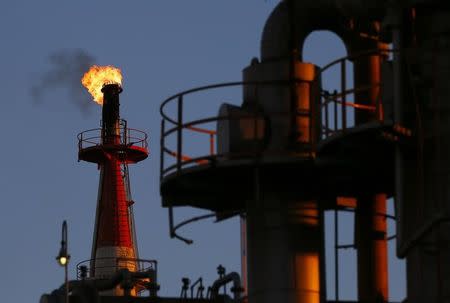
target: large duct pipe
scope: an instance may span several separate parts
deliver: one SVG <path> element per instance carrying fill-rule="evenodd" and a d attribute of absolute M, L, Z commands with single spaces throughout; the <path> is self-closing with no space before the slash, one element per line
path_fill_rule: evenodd
<path fill-rule="evenodd" d="M 370 1 L 358 0 L 324 0 L 306 1 L 284 0 L 276 7 L 270 16 L 265 25 L 261 42 L 261 58 L 263 61 L 283 58 L 288 58 L 292 55 L 291 40 L 298 48 L 298 59 L 302 62 L 302 47 L 307 36 L 312 32 L 318 30 L 328 30 L 333 32 L 342 38 L 348 48 L 352 47 L 351 37 L 347 38 L 347 30 L 344 22 L 346 18 L 365 17 L 370 16 L 370 20 L 380 20 L 384 14 L 386 7 L 387 0 Z M 291 25 L 291 20 L 295 20 Z"/>

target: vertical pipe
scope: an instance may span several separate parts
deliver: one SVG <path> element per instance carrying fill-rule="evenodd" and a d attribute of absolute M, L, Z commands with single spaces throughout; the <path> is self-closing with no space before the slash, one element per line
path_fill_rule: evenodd
<path fill-rule="evenodd" d="M 67 262 L 64 266 L 65 276 L 65 303 L 69 303 L 69 289 L 68 272 L 68 266 Z"/>
<path fill-rule="evenodd" d="M 386 213 L 386 194 L 379 194 L 374 196 L 361 197 L 358 201 L 355 225 L 357 225 L 356 242 L 358 253 L 358 297 L 360 301 L 368 301 L 381 300 L 381 302 L 387 301 L 388 295 L 387 255 L 387 244 L 386 233 L 387 227 L 385 215 Z"/>
<path fill-rule="evenodd" d="M 327 93 L 326 98 L 327 98 L 324 103 L 325 105 L 325 138 L 328 137 L 329 131 L 329 98 L 328 100 L 329 96 Z"/>
<path fill-rule="evenodd" d="M 247 297 L 248 293 L 248 289 L 247 270 L 247 245 L 246 224 L 246 220 L 244 216 L 245 215 L 241 215 L 240 219 L 241 245 L 241 275 L 243 290 L 243 297 Z"/>
<path fill-rule="evenodd" d="M 169 234 L 170 238 L 174 238 L 175 233 L 174 230 L 173 210 L 173 206 L 171 204 L 168 209 L 169 221 Z"/>
<path fill-rule="evenodd" d="M 210 133 L 210 154 L 211 156 L 214 155 L 215 151 L 214 150 L 214 134 L 212 133 Z"/>
<path fill-rule="evenodd" d="M 371 195 L 360 194 L 357 198 L 357 206 L 355 220 L 358 273 L 358 299 L 361 301 L 371 301 L 378 300 L 387 301 L 388 297 L 388 273 L 387 250 L 387 241 L 386 237 L 387 227 L 385 218 L 381 215 L 386 213 L 386 194 L 382 193 L 369 194 Z M 361 38 L 353 51 L 361 53 L 367 52 L 376 49 L 377 53 L 370 53 L 367 55 L 355 57 L 354 62 L 354 80 L 356 93 L 355 94 L 355 103 L 376 107 L 380 93 L 381 71 L 381 62 L 383 58 L 380 52 L 387 47 L 386 45 L 373 38 L 369 38 L 365 39 Z M 377 113 L 365 110 L 355 111 L 355 126 L 367 123 L 378 119 Z M 372 24 L 374 30 L 379 30 L 379 24 L 377 21 Z M 357 90 L 363 87 L 368 87 L 367 90 Z"/>
<path fill-rule="evenodd" d="M 336 90 L 333 94 L 334 112 L 334 132 L 337 132 L 338 130 L 338 110 L 337 97 Z"/>
<path fill-rule="evenodd" d="M 356 92 L 355 93 L 355 103 L 376 107 L 380 93 L 381 69 L 381 64 L 382 58 L 380 54 L 374 53 L 362 56 L 359 56 L 354 59 L 354 79 Z M 378 116 L 376 112 L 372 112 L 365 109 L 359 109 L 355 114 L 355 126 L 372 121 L 377 120 Z M 375 47 L 381 51 L 382 44 L 375 44 Z M 357 50 L 362 52 L 368 50 L 363 47 Z M 358 88 L 362 88 L 365 87 L 369 87 L 366 89 L 358 91 Z M 372 42 L 373 45 L 376 42 Z M 367 47 L 373 46 L 371 45 Z"/>
<path fill-rule="evenodd" d="M 338 302 L 339 300 L 339 236 L 339 231 L 338 212 L 336 208 L 334 211 L 334 245 L 334 255 L 335 261 L 334 259 L 335 265 L 335 301 Z"/>

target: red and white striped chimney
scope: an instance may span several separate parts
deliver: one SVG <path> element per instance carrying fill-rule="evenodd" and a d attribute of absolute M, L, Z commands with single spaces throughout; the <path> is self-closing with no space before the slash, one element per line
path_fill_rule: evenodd
<path fill-rule="evenodd" d="M 135 242 L 133 218 L 130 208 L 132 204 L 130 195 L 127 163 L 135 163 L 145 159 L 148 155 L 146 137 L 145 133 L 139 132 L 142 136 L 133 142 L 130 138 L 130 131 L 126 126 L 125 120 L 120 120 L 119 109 L 119 95 L 123 89 L 117 84 L 107 84 L 103 88 L 102 128 L 94 131 L 97 135 L 91 135 L 92 131 L 83 132 L 79 136 L 79 159 L 90 162 L 97 163 L 100 169 L 100 177 L 96 215 L 95 229 L 93 238 L 92 255 L 90 269 L 90 276 L 96 279 L 111 278 L 119 269 L 127 269 L 132 272 L 138 271 L 137 256 L 137 247 Z M 122 290 L 118 288 L 107 295 L 123 295 Z"/>

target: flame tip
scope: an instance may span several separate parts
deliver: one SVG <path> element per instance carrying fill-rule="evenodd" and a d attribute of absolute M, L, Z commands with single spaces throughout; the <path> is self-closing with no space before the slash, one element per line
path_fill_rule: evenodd
<path fill-rule="evenodd" d="M 122 77 L 121 70 L 115 67 L 110 65 L 104 66 L 93 65 L 83 76 L 81 80 L 82 83 L 93 97 L 94 101 L 99 104 L 103 104 L 103 95 L 102 91 L 105 86 L 114 84 L 119 86 L 120 92 L 122 91 Z"/>

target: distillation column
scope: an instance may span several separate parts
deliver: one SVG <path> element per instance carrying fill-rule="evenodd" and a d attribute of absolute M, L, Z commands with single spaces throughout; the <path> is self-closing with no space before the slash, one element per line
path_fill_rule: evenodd
<path fill-rule="evenodd" d="M 296 199 L 288 192 L 283 193 L 273 186 L 277 177 L 264 174 L 255 166 L 254 177 L 255 198 L 248 202 L 246 208 L 246 222 L 248 293 L 249 302 L 320 303 L 324 294 L 323 259 L 323 219 L 317 203 L 309 199 Z M 292 63 L 288 60 L 281 60 L 277 62 L 268 62 L 254 63 L 244 70 L 244 81 L 269 81 L 275 79 L 287 81 L 285 85 L 249 86 L 244 89 L 244 96 L 248 106 L 261 107 L 270 122 L 270 130 L 271 136 L 269 144 L 264 152 L 266 161 L 277 161 L 278 157 L 294 157 L 298 160 L 307 162 L 314 157 L 313 145 L 316 141 L 317 133 L 315 127 L 317 111 L 317 87 L 313 84 L 316 74 L 316 69 L 314 65 L 297 61 L 292 68 L 296 80 L 289 83 L 291 76 L 288 72 Z"/>

